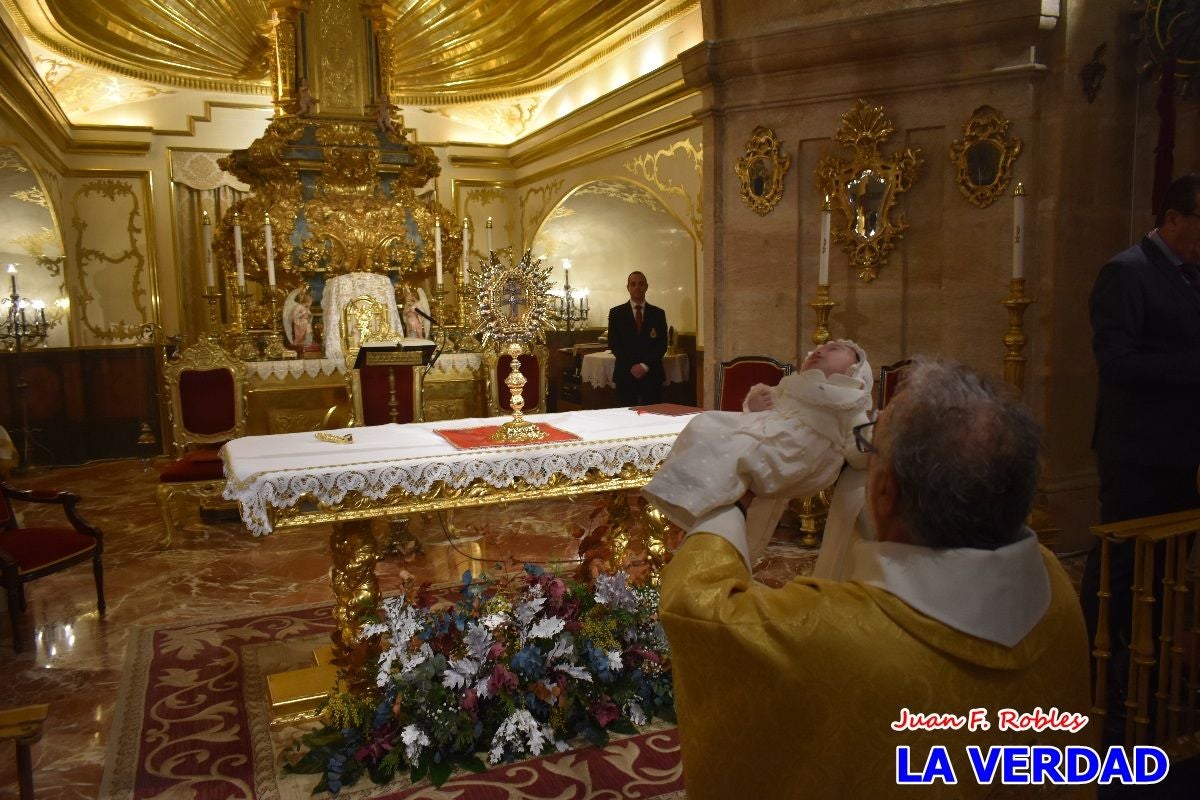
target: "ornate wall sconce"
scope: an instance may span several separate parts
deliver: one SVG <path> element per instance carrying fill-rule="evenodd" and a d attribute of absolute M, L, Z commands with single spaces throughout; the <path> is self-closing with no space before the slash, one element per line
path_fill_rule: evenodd
<path fill-rule="evenodd" d="M 835 141 L 854 150 L 849 160 L 829 155 L 819 161 L 816 173 L 817 187 L 841 213 L 841 222 L 833 225 L 832 236 L 848 255 L 850 264 L 860 269 L 859 277 L 868 283 L 877 277 L 878 269 L 887 263 L 887 256 L 908 225 L 904 216 L 898 213 L 893 217 L 899 195 L 911 187 L 923 162 L 918 149 L 906 148 L 887 157 L 880 155 L 879 146 L 896 131 L 881 108 L 859 100 L 854 108 L 842 115 L 842 125 L 833 137 Z"/>
<path fill-rule="evenodd" d="M 952 142 L 949 156 L 957 170 L 956 184 L 969 202 L 980 208 L 985 208 L 1006 193 L 1012 177 L 1013 165 L 1022 148 L 1021 139 L 1007 137 L 1007 131 L 1011 123 L 995 108 L 984 104 L 975 110 L 963 129 L 963 139 Z"/>
<path fill-rule="evenodd" d="M 744 155 L 735 163 L 735 170 L 741 182 L 741 198 L 746 205 L 761 216 L 765 216 L 779 203 L 783 195 L 783 181 L 792 159 L 781 152 L 781 142 L 770 128 L 759 126 L 753 130 Z"/>

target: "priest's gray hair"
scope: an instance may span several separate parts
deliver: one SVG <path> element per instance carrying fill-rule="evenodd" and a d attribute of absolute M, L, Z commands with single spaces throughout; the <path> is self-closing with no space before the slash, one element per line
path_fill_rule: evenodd
<path fill-rule="evenodd" d="M 895 476 L 899 492 L 899 512 L 916 544 L 937 548 L 967 547 L 992 550 L 1020 539 L 1034 497 L 1041 449 L 1041 430 L 1029 411 L 1007 387 L 961 364 L 919 359 L 907 369 L 902 389 L 890 405 L 880 453 Z"/>

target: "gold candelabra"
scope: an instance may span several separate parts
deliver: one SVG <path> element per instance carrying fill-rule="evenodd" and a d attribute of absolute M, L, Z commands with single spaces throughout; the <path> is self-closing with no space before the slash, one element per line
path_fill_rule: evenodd
<path fill-rule="evenodd" d="M 260 355 L 252 333 L 249 326 L 248 305 L 250 294 L 245 285 L 239 285 L 234 290 L 239 309 L 241 328 L 241 332 L 237 335 L 236 356 L 245 361 L 251 361 L 258 360 Z"/>
<path fill-rule="evenodd" d="M 271 325 L 266 338 L 263 355 L 268 360 L 282 360 L 285 356 L 285 349 L 283 343 L 282 321 L 277 305 L 277 299 L 278 287 L 272 284 L 266 289 L 269 301 Z"/>
<path fill-rule="evenodd" d="M 829 316 L 832 308 L 838 304 L 830 299 L 828 284 L 819 284 L 817 288 L 817 298 L 809 304 L 816 314 L 816 327 L 810 340 L 816 345 L 820 345 L 830 340 L 831 336 L 828 325 Z"/>
<path fill-rule="evenodd" d="M 1003 338 L 1005 348 L 1004 365 L 1004 380 L 1021 392 L 1024 387 L 1025 358 L 1023 352 L 1027 339 L 1023 326 L 1023 317 L 1027 307 L 1033 300 L 1025 296 L 1024 287 L 1025 282 L 1023 278 L 1011 278 L 1009 296 L 1001 302 L 1008 310 L 1008 328 Z"/>
<path fill-rule="evenodd" d="M 208 321 L 207 330 L 205 336 L 210 339 L 219 339 L 221 332 L 219 305 L 222 294 L 215 285 L 208 285 L 203 295 L 208 305 Z"/>

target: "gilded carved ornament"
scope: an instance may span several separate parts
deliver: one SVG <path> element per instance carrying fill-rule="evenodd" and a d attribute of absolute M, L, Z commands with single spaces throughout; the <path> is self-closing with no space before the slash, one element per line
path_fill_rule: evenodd
<path fill-rule="evenodd" d="M 849 160 L 829 155 L 817 162 L 816 181 L 819 192 L 829 197 L 832 207 L 841 211 L 841 220 L 833 223 L 831 230 L 833 239 L 841 245 L 851 265 L 859 269 L 859 277 L 866 282 L 873 281 L 908 224 L 906 218 L 895 209 L 901 194 L 908 190 L 918 176 L 922 160 L 919 149 L 905 148 L 885 158 L 878 149 L 896 130 L 881 108 L 859 100 L 854 108 L 842 115 L 842 124 L 833 138 L 838 143 L 853 150 Z"/>
<path fill-rule="evenodd" d="M 783 195 L 783 181 L 791 162 L 791 157 L 782 153 L 781 142 L 770 128 L 759 126 L 753 130 L 744 155 L 736 160 L 735 171 L 741 183 L 741 198 L 746 205 L 761 216 L 765 216 L 779 203 Z"/>
<path fill-rule="evenodd" d="M 984 104 L 975 110 L 963 129 L 963 138 L 951 143 L 949 156 L 957 171 L 956 184 L 970 203 L 980 208 L 985 208 L 1005 194 L 1012 178 L 1013 165 L 1022 148 L 1021 139 L 1007 137 L 1010 121 L 1006 119 L 993 107 Z"/>
<path fill-rule="evenodd" d="M 695 146 L 689 138 L 673 143 L 669 148 L 657 150 L 654 154 L 642 154 L 624 165 L 627 170 L 646 179 L 665 195 L 678 197 L 685 205 L 687 219 L 696 240 L 703 242 L 703 207 L 702 178 L 703 148 Z M 668 167 L 682 164 L 681 172 L 691 171 L 695 178 L 692 192 L 680 185 L 668 173 Z"/>

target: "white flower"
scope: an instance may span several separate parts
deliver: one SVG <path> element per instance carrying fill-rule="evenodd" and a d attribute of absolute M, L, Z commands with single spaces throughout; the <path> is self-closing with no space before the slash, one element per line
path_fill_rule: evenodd
<path fill-rule="evenodd" d="M 617 650 L 612 650 L 605 652 L 609 663 L 609 668 L 614 671 L 620 671 L 623 667 L 623 663 L 621 651 Z"/>
<path fill-rule="evenodd" d="M 625 712 L 632 723 L 639 726 L 646 724 L 647 720 L 644 712 L 639 703 L 635 701 L 630 701 L 625 707 Z"/>
<path fill-rule="evenodd" d="M 581 666 L 569 663 L 552 664 L 554 669 L 563 671 L 575 679 L 583 680 L 589 682 L 593 682 L 593 677 L 587 669 Z"/>
<path fill-rule="evenodd" d="M 550 617 L 534 624 L 528 633 L 528 638 L 534 639 L 541 638 L 552 638 L 565 628 L 565 621 L 559 617 Z"/>
<path fill-rule="evenodd" d="M 561 659 L 569 655 L 573 654 L 573 639 L 568 635 L 562 637 L 556 641 L 546 658 L 547 662 L 553 662 Z"/>
<path fill-rule="evenodd" d="M 622 571 L 611 575 L 599 574 L 594 583 L 596 591 L 595 596 L 596 601 L 609 607 L 632 612 L 638 609 L 638 601 L 636 595 L 627 585 L 628 575 Z"/>
<path fill-rule="evenodd" d="M 507 615 L 503 613 L 493 613 L 485 616 L 480 619 L 480 624 L 490 632 L 508 623 L 509 619 Z"/>
<path fill-rule="evenodd" d="M 504 758 L 506 747 L 514 756 L 529 755 L 539 755 L 548 744 L 553 745 L 561 752 L 565 749 L 565 743 L 555 739 L 552 728 L 548 725 L 540 725 L 527 709 L 519 709 L 503 721 L 497 729 L 488 757 L 490 763 L 497 764 Z"/>
<path fill-rule="evenodd" d="M 402 730 L 402 740 L 405 746 L 406 757 L 410 764 L 416 764 L 422 749 L 431 744 L 431 741 L 425 733 L 414 724 L 410 724 Z"/>
<path fill-rule="evenodd" d="M 465 658 L 450 662 L 448 668 L 444 671 L 442 683 L 446 688 L 455 689 L 465 687 L 478 671 L 479 664 L 471 659 Z"/>
<path fill-rule="evenodd" d="M 488 628 L 484 625 L 476 623 L 469 623 L 464 634 L 464 641 L 467 646 L 469 656 L 478 661 L 484 661 L 493 642 Z"/>

